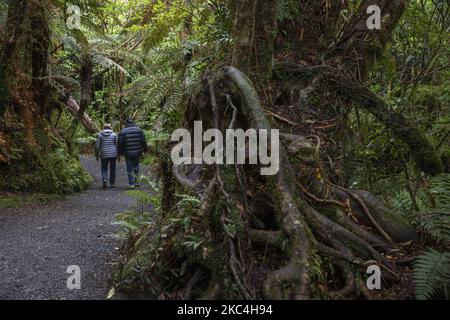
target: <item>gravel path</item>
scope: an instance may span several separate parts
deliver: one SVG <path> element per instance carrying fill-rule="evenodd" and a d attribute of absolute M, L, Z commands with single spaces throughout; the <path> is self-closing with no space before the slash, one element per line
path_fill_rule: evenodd
<path fill-rule="evenodd" d="M 21 208 L 1 209 L 0 216 L 0 299 L 105 299 L 110 288 L 109 281 L 112 265 L 119 243 L 108 236 L 116 230 L 112 223 L 116 214 L 123 211 L 135 203 L 125 192 L 128 188 L 124 161 L 118 164 L 116 189 L 101 190 L 99 164 L 91 157 L 81 157 L 82 164 L 95 180 L 90 190 L 70 196 L 66 200 L 53 202 L 47 205 L 32 205 Z M 66 285 L 67 280 L 70 275 L 67 271 L 69 265 L 78 265 L 81 271 L 81 289 L 69 290 Z"/>

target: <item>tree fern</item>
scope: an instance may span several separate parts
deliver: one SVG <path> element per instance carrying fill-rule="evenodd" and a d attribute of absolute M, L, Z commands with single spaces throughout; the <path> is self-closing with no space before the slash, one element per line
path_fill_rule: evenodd
<path fill-rule="evenodd" d="M 417 299 L 421 300 L 433 298 L 440 293 L 448 294 L 448 290 L 447 286 L 450 282 L 450 253 L 441 253 L 433 249 L 429 249 L 417 258 L 414 266 L 413 279 L 415 286 L 415 295 Z"/>
<path fill-rule="evenodd" d="M 92 55 L 93 61 L 107 69 L 114 68 L 112 67 L 116 68 L 121 72 L 127 75 L 128 75 L 128 72 L 120 65 L 111 59 L 106 56 L 95 51 L 94 51 Z"/>

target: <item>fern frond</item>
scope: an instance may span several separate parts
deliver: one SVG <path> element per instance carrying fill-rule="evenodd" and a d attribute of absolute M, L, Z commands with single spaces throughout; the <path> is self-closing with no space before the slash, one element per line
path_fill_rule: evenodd
<path fill-rule="evenodd" d="M 288 20 L 289 19 L 293 19 L 294 15 L 298 12 L 298 2 L 294 0 L 279 0 L 278 2 L 277 19 L 280 21 Z"/>
<path fill-rule="evenodd" d="M 415 295 L 418 300 L 422 300 L 429 299 L 433 297 L 444 290 L 445 290 L 445 285 L 450 282 L 450 253 L 441 253 L 433 249 L 430 249 L 418 257 L 414 265 L 413 278 L 415 286 Z"/>
<path fill-rule="evenodd" d="M 419 213 L 415 221 L 418 227 L 430 235 L 435 239 L 440 242 L 446 243 L 450 243 L 450 212 L 442 210 L 437 209 L 434 209 Z"/>
<path fill-rule="evenodd" d="M 121 72 L 127 75 L 128 75 L 128 72 L 120 65 L 111 59 L 97 52 L 95 52 L 92 57 L 94 62 L 108 69 L 111 68 L 115 67 L 116 68 Z"/>
<path fill-rule="evenodd" d="M 76 39 L 72 36 L 62 36 L 60 39 L 66 50 L 69 50 L 79 52 L 81 51 L 81 49 Z"/>
<path fill-rule="evenodd" d="M 404 214 L 412 211 L 413 206 L 411 197 L 407 190 L 401 190 L 392 198 L 390 202 L 392 210 L 400 214 Z"/>
<path fill-rule="evenodd" d="M 435 198 L 437 207 L 443 209 L 450 211 L 450 174 L 444 173 L 432 178 L 429 193 Z"/>
<path fill-rule="evenodd" d="M 44 128 L 40 127 L 35 127 L 33 130 L 33 135 L 36 141 L 39 146 L 45 149 L 49 147 L 50 145 L 50 140 L 49 136 Z"/>

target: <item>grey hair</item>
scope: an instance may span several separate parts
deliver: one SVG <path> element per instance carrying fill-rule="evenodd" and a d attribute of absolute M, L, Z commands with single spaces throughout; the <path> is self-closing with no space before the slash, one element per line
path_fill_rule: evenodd
<path fill-rule="evenodd" d="M 104 129 L 107 129 L 112 130 L 112 125 L 108 123 L 104 125 Z"/>

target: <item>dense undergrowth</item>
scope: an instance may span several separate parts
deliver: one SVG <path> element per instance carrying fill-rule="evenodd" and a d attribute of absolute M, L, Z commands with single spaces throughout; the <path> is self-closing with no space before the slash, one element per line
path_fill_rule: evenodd
<path fill-rule="evenodd" d="M 59 149 L 49 154 L 44 158 L 38 157 L 34 160 L 38 163 L 30 163 L 29 160 L 22 162 L 15 162 L 14 166 L 8 168 L 7 172 L 0 172 L 2 176 L 2 180 L 0 183 L 0 190 L 7 190 L 11 192 L 34 192 L 52 194 L 68 194 L 82 191 L 88 188 L 93 181 L 92 177 L 83 169 L 77 157 L 66 155 L 63 150 Z"/>

